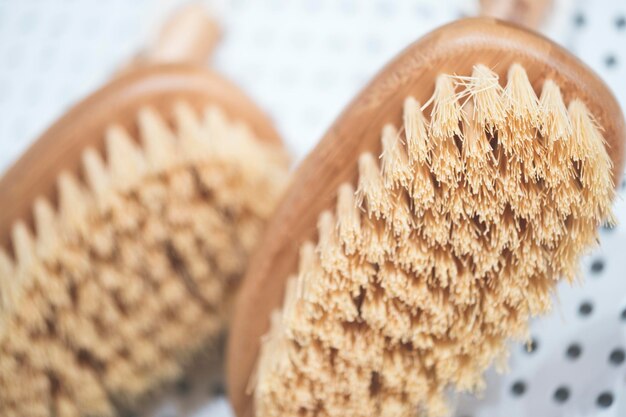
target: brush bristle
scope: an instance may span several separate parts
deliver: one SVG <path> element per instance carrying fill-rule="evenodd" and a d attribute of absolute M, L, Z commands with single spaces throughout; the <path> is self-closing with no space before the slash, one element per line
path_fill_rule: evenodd
<path fill-rule="evenodd" d="M 382 167 L 366 152 L 358 160 L 358 186 L 355 196 L 349 183 L 339 189 L 336 214 L 325 212 L 320 216 L 317 248 L 303 251 L 295 285 L 301 291 L 287 291 L 284 309 L 274 313 L 271 327 L 261 350 L 255 386 L 256 416 L 442 416 L 448 413 L 446 390 L 477 392 L 484 387 L 483 372 L 494 363 L 504 365 L 507 341 L 527 339 L 529 317 L 548 312 L 558 279 L 574 280 L 579 256 L 596 242 L 598 225 L 611 216 L 610 207 L 614 194 L 609 157 L 599 128 L 583 103 L 575 99 L 566 108 L 557 85 L 548 79 L 538 98 L 522 66 L 512 65 L 506 86 L 501 86 L 497 75 L 484 66 L 476 66 L 470 77 L 438 76 L 426 118 L 417 101 L 409 97 L 404 103 L 403 130 L 386 125 L 382 132 Z"/>
<path fill-rule="evenodd" d="M 183 103 L 176 105 L 177 134 L 173 132 L 161 116 L 152 109 L 140 110 L 138 120 L 140 136 L 137 140 L 117 125 L 106 131 L 106 159 L 93 149 L 83 151 L 83 183 L 73 174 L 63 173 L 58 180 L 58 208 L 54 208 L 46 199 L 38 199 L 34 206 L 34 235 L 22 221 L 14 225 L 11 251 L 0 250 L 0 416 L 114 416 L 114 403 L 129 406 L 156 387 L 177 377 L 190 358 L 211 345 L 223 331 L 230 302 L 249 255 L 285 184 L 288 162 L 282 150 L 258 140 L 245 126 L 227 120 L 218 109 L 211 108 L 200 118 L 190 106 Z"/>

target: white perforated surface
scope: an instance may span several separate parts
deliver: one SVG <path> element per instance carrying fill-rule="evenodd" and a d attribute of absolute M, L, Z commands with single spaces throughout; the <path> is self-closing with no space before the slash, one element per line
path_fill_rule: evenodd
<path fill-rule="evenodd" d="M 382 1 L 336 0 L 223 0 L 209 3 L 222 20 L 226 34 L 216 54 L 215 66 L 238 83 L 272 115 L 291 149 L 299 158 L 306 154 L 349 100 L 388 59 L 421 34 L 456 17 L 473 14 L 478 6 L 471 0 L 398 0 Z M 626 275 L 626 189 L 622 183 L 616 209 L 621 226 L 601 232 L 601 248 L 585 259 L 582 266 L 584 282 L 574 287 L 561 286 L 554 314 L 533 322 L 534 351 L 529 352 L 525 346 L 513 345 L 509 373 L 503 376 L 489 374 L 489 388 L 481 400 L 457 398 L 457 417 L 536 416 L 626 416 Z M 157 24 L 179 1 L 113 0 L 0 0 L 0 173 L 34 140 L 39 133 L 76 101 L 100 85 L 144 42 Z M 625 106 L 626 102 L 626 3 L 622 0 L 559 0 L 546 33 L 578 55 L 607 81 Z M 179 391 L 181 401 L 193 394 L 206 399 L 206 406 L 196 411 L 195 416 L 227 416 L 230 412 L 225 400 L 209 401 L 212 390 L 203 385 L 190 388 L 184 383 Z M 155 414 L 162 417 L 180 415 L 177 400 L 169 401 Z"/>

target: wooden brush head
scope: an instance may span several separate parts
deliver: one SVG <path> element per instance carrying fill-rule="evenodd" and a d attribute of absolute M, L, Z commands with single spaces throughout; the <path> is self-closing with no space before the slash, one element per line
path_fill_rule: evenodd
<path fill-rule="evenodd" d="M 206 349 L 225 329 L 231 303 L 251 251 L 284 186 L 288 162 L 277 135 L 267 117 L 234 86 L 211 71 L 184 65 L 157 65 L 126 73 L 75 107 L 45 133 L 0 182 L 0 197 L 3 202 L 0 218 L 0 341 L 3 363 L 19 363 L 19 369 L 0 365 L 0 386 L 15 385 L 16 390 L 0 390 L 0 414 L 33 415 L 59 414 L 68 408 L 77 415 L 113 415 L 114 410 L 142 408 L 155 400 L 148 395 L 170 387 L 169 382 L 181 377 L 191 361 L 207 353 Z M 79 351 L 98 360 L 81 361 Z M 44 319 L 52 326 L 43 330 L 39 321 Z M 57 354 L 40 355 L 39 351 L 53 351 Z M 134 233 L 125 228 L 132 224 Z"/>
<path fill-rule="evenodd" d="M 607 151 L 613 163 L 612 174 L 614 183 L 618 182 L 624 161 L 624 120 L 617 102 L 604 83 L 581 62 L 556 44 L 536 34 L 493 19 L 477 18 L 457 21 L 432 32 L 409 47 L 384 68 L 333 124 L 321 141 L 296 172 L 290 187 L 267 229 L 264 241 L 250 264 L 240 292 L 230 333 L 227 370 L 230 397 L 236 413 L 239 417 L 255 415 L 252 393 L 246 391 L 258 357 L 261 337 L 268 331 L 271 313 L 282 304 L 287 278 L 296 271 L 300 246 L 306 241 L 315 241 L 319 214 L 335 206 L 338 187 L 344 183 L 356 184 L 359 156 L 366 152 L 376 155 L 381 153 L 380 134 L 386 124 L 402 125 L 403 105 L 406 98 L 411 95 L 420 103 L 425 103 L 432 94 L 436 78 L 440 74 L 470 75 L 475 64 L 483 64 L 504 79 L 512 64 L 519 64 L 524 68 L 535 91 L 540 91 L 544 80 L 551 78 L 559 87 L 566 103 L 577 97 L 585 104 L 603 130 Z"/>
<path fill-rule="evenodd" d="M 220 75 L 208 69 L 186 64 L 157 64 L 129 70 L 76 105 L 42 135 L 29 149 L 0 179 L 0 199 L 2 206 L 0 213 L 0 245 L 9 248 L 11 228 L 15 221 L 22 219 L 32 224 L 32 206 L 37 197 L 45 197 L 56 203 L 56 185 L 59 174 L 65 170 L 80 177 L 81 156 L 85 148 L 92 147 L 103 151 L 106 128 L 114 123 L 126 128 L 131 133 L 137 133 L 136 116 L 142 107 L 151 107 L 164 115 L 170 114 L 174 101 L 185 101 L 199 111 L 209 105 L 220 107 L 229 118 L 244 121 L 259 138 L 280 144 L 280 138 L 269 119 L 240 89 Z"/>

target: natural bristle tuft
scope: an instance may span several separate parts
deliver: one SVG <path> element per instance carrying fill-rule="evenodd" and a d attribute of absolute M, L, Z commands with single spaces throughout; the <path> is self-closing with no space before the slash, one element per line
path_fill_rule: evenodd
<path fill-rule="evenodd" d="M 302 247 L 298 273 L 290 281 L 282 311 L 275 311 L 261 350 L 255 387 L 256 416 L 443 416 L 450 412 L 446 395 L 449 390 L 477 392 L 484 388 L 483 373 L 493 363 L 504 369 L 507 341 L 527 339 L 529 317 L 548 312 L 551 306 L 551 296 L 559 279 L 574 280 L 579 257 L 597 242 L 597 226 L 612 218 L 610 206 L 614 195 L 610 160 L 600 128 L 582 101 L 574 99 L 566 107 L 557 83 L 546 79 L 539 98 L 522 65 L 511 66 L 504 84 L 491 69 L 478 64 L 469 76 L 439 74 L 435 82 L 433 97 L 423 106 L 410 96 L 404 102 L 402 127 L 387 125 L 382 128 L 380 166 L 372 153 L 359 155 L 357 184 L 343 184 L 338 190 L 336 212 L 325 211 L 319 216 L 317 244 Z M 429 119 L 421 110 L 430 109 Z"/>
<path fill-rule="evenodd" d="M 142 109 L 137 117 L 138 139 L 121 127 L 113 125 L 106 130 L 104 156 L 91 147 L 83 151 L 80 176 L 65 171 L 57 179 L 56 208 L 44 197 L 33 202 L 34 231 L 21 221 L 14 223 L 11 250 L 0 249 L 0 416 L 117 416 L 115 404 L 131 409 L 151 391 L 178 378 L 193 356 L 212 349 L 224 327 L 234 293 L 254 245 L 286 184 L 287 160 L 280 148 L 265 143 L 240 123 L 231 122 L 217 109 L 208 110 L 202 117 L 184 102 L 176 106 L 178 133 L 173 133 L 164 116 L 151 109 Z"/>

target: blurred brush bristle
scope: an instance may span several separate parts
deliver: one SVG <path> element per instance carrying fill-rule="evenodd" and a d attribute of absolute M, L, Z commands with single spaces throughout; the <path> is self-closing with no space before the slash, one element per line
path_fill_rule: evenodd
<path fill-rule="evenodd" d="M 483 372 L 493 363 L 504 365 L 507 340 L 528 338 L 528 318 L 549 311 L 552 294 L 559 279 L 575 279 L 579 257 L 597 242 L 597 226 L 611 216 L 610 206 L 614 195 L 610 161 L 602 135 L 584 103 L 575 99 L 566 107 L 557 84 L 546 80 L 538 98 L 521 66 L 511 66 L 504 87 L 490 69 L 477 65 L 469 77 L 438 76 L 433 97 L 425 107 L 432 109 L 428 118 L 422 112 L 420 103 L 410 97 L 404 103 L 403 128 L 387 126 L 383 129 L 381 167 L 372 153 L 359 156 L 357 189 L 346 183 L 339 189 L 336 213 L 324 212 L 320 217 L 315 250 L 304 248 L 298 272 L 288 286 L 283 310 L 275 314 L 261 351 L 255 382 L 256 416 L 442 416 L 449 413 L 446 389 L 476 392 L 484 387 Z"/>
<path fill-rule="evenodd" d="M 41 198 L 34 205 L 35 234 L 21 221 L 14 225 L 11 250 L 0 250 L 0 416 L 114 416 L 114 404 L 131 404 L 160 385 L 177 377 L 189 358 L 213 343 L 224 327 L 229 304 L 249 254 L 285 185 L 288 162 L 282 150 L 258 140 L 246 127 L 227 120 L 219 109 L 211 108 L 201 117 L 186 103 L 179 103 L 175 109 L 177 132 L 172 131 L 161 115 L 146 107 L 138 115 L 139 139 L 135 140 L 121 127 L 112 125 L 106 133 L 106 159 L 90 148 L 83 152 L 83 183 L 72 174 L 64 173 L 58 178 L 58 208 Z"/>

